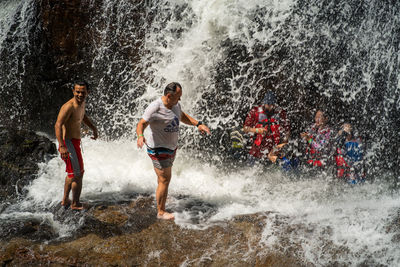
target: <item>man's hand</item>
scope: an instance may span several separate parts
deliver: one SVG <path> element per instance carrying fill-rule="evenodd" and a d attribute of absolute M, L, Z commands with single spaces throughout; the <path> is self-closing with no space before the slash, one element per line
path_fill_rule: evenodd
<path fill-rule="evenodd" d="M 142 148 L 144 145 L 146 141 L 144 137 L 145 136 L 139 136 L 137 140 L 137 146 L 138 148 Z"/>
<path fill-rule="evenodd" d="M 67 160 L 69 156 L 69 154 L 68 149 L 64 146 L 60 146 L 59 149 L 60 155 L 61 153 L 61 157 L 63 160 Z"/>
<path fill-rule="evenodd" d="M 146 142 L 146 141 L 143 134 L 144 132 L 144 131 L 149 124 L 149 122 L 147 122 L 142 118 L 137 125 L 136 129 L 136 133 L 138 137 L 137 142 L 137 146 L 138 148 L 142 148 Z"/>
<path fill-rule="evenodd" d="M 288 144 L 289 143 L 285 142 L 277 145 L 269 152 L 268 157 L 269 158 L 271 162 L 275 163 L 278 158 L 279 156 L 281 159 L 282 155 L 280 155 L 281 151 L 284 146 Z"/>
<path fill-rule="evenodd" d="M 91 139 L 96 140 L 98 138 L 98 134 L 97 129 L 94 129 L 93 132 L 93 137 L 91 137 Z"/>
<path fill-rule="evenodd" d="M 206 133 L 210 135 L 211 134 L 209 129 L 206 125 L 202 124 L 198 126 L 198 130 L 202 133 L 204 133 L 202 134 Z"/>
<path fill-rule="evenodd" d="M 268 130 L 264 128 L 256 128 L 257 130 L 257 134 L 261 134 L 262 136 L 266 136 L 268 134 Z"/>
<path fill-rule="evenodd" d="M 268 159 L 273 163 L 275 163 L 277 161 L 278 157 L 278 156 L 270 152 L 268 155 Z"/>

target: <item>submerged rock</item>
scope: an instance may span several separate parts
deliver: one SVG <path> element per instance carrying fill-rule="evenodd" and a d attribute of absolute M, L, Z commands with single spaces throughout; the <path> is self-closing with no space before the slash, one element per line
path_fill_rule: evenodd
<path fill-rule="evenodd" d="M 16 220 L 17 219 L 1 220 L 0 225 L 3 231 L 0 231 L 0 239 L 4 240 L 8 240 L 12 237 L 21 237 L 36 241 L 41 240 L 47 240 L 52 239 L 57 237 L 56 233 L 49 222 L 45 221 L 35 218 L 29 218 L 31 219 L 20 220 L 22 219 Z"/>

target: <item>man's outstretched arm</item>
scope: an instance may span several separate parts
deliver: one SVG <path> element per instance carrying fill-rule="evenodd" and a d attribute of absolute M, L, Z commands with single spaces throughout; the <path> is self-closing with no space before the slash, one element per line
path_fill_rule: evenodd
<path fill-rule="evenodd" d="M 181 120 L 182 122 L 189 125 L 197 126 L 198 130 L 202 132 L 202 133 L 206 133 L 211 134 L 209 129 L 206 125 L 202 124 L 199 124 L 199 121 L 198 121 L 187 114 L 183 112 L 182 111 Z"/>

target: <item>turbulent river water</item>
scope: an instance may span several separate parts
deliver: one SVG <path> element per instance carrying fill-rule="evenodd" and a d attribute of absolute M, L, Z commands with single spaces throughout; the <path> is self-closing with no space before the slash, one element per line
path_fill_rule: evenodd
<path fill-rule="evenodd" d="M 332 259 L 345 265 L 355 265 L 369 261 L 375 265 L 400 266 L 400 244 L 390 226 L 398 218 L 400 202 L 397 186 L 397 171 L 398 134 L 393 126 L 398 121 L 399 107 L 399 4 L 395 2 L 384 4 L 379 1 L 315 1 L 235 0 L 193 1 L 178 0 L 157 2 L 103 1 L 100 13 L 95 15 L 91 26 L 98 30 L 92 65 L 91 81 L 97 89 L 89 101 L 89 111 L 99 125 L 101 138 L 95 142 L 86 136 L 83 140 L 85 173 L 82 197 L 87 202 L 128 200 L 134 194 L 154 194 L 156 179 L 151 163 L 144 150 L 137 149 L 134 129 L 146 106 L 159 95 L 168 81 L 179 81 L 183 86 L 182 106 L 184 111 L 207 123 L 214 135 L 205 138 L 192 129 L 182 125 L 180 147 L 174 167 L 167 206 L 176 213 L 175 223 L 183 227 L 202 229 L 241 214 L 270 213 L 262 233 L 260 245 L 280 251 L 293 250 L 296 255 L 319 266 L 327 265 Z M 261 98 L 266 87 L 273 88 L 292 121 L 293 132 L 297 134 L 309 123 L 316 106 L 323 102 L 336 122 L 352 121 L 366 141 L 366 160 L 370 175 L 364 185 L 351 186 L 324 175 L 291 177 L 276 168 L 271 169 L 240 167 L 224 168 L 221 160 L 229 144 L 225 130 L 241 126 L 247 111 Z M 27 197 L 0 213 L 0 221 L 28 217 L 36 217 L 50 222 L 60 237 L 72 235 L 75 227 L 56 220 L 48 208 L 60 204 L 65 166 L 61 159 L 55 158 L 40 165 L 38 176 L 27 189 Z M 127 16 L 138 5 L 146 5 L 143 21 L 144 34 L 141 59 L 134 64 L 124 57 L 123 50 L 133 45 L 134 31 Z M 4 1 L 0 3 L 0 48 L 9 30 L 9 21 L 28 17 L 32 2 Z M 110 88 L 120 93 L 115 98 L 100 92 Z M 118 52 L 114 51 L 114 41 L 119 42 Z M 16 36 L 23 35 L 20 30 L 14 29 Z M 16 77 L 1 78 L 10 81 Z"/>
<path fill-rule="evenodd" d="M 261 245 L 281 251 L 290 250 L 301 243 L 301 250 L 294 250 L 296 255 L 318 265 L 326 265 L 334 259 L 339 263 L 356 265 L 370 259 L 373 264 L 382 264 L 386 266 L 396 266 L 399 261 L 399 244 L 393 240 L 396 232 L 388 231 L 390 225 L 398 216 L 399 195 L 392 193 L 387 183 L 378 182 L 365 184 L 361 186 L 351 186 L 325 177 L 289 177 L 278 170 L 264 171 L 258 168 L 245 168 L 229 172 L 221 170 L 211 164 L 193 160 L 185 150 L 179 151 L 174 168 L 167 205 L 176 215 L 175 223 L 184 227 L 203 229 L 238 215 L 262 212 L 273 213 L 267 218 L 266 226 L 262 233 Z M 117 202 L 130 199 L 133 193 L 152 195 L 157 184 L 152 166 L 145 152 L 137 149 L 135 141 L 94 141 L 86 137 L 83 141 L 86 173 L 82 198 L 92 204 L 103 201 Z M 40 166 L 39 177 L 30 185 L 28 195 L 25 200 L 9 208 L 0 215 L 1 220 L 32 216 L 51 223 L 61 237 L 71 235 L 74 231 L 74 224 L 58 222 L 48 208 L 58 204 L 62 196 L 64 164 L 58 157 Z"/>

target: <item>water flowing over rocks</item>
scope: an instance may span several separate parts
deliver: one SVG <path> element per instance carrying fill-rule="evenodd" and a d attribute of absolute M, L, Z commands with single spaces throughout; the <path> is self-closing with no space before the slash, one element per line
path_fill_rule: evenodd
<path fill-rule="evenodd" d="M 221 221 L 204 229 L 194 229 L 177 226 L 173 221 L 156 220 L 154 198 L 149 196 L 136 196 L 135 200 L 118 203 L 97 203 L 80 212 L 75 212 L 60 206 L 52 208 L 56 218 L 77 225 L 77 229 L 73 236 L 56 238 L 50 226 L 45 223 L 26 223 L 13 237 L 3 238 L 0 242 L 0 263 L 4 266 L 49 265 L 90 266 L 251 266 L 316 266 L 302 259 L 302 243 L 294 237 L 303 232 L 310 234 L 317 230 L 304 224 L 286 225 L 282 216 L 270 212 L 236 216 L 228 221 Z M 321 257 L 326 254 L 335 256 L 328 261 L 330 266 L 351 266 L 351 262 L 344 263 L 340 260 L 343 255 L 350 252 L 344 247 L 339 247 L 332 243 L 318 249 Z M 270 247 L 262 240 L 268 219 L 274 217 L 279 218 L 273 223 L 285 228 L 285 233 L 274 233 L 274 237 L 280 241 L 278 247 Z M 357 266 L 380 266 L 372 255 Z M 398 218 L 388 227 L 388 231 L 400 233 L 400 226 Z M 324 234 L 332 234 L 332 228 L 326 227 Z M 10 226 L 18 224 L 18 222 L 10 222 Z M 398 238 L 398 234 L 392 238 Z"/>
<path fill-rule="evenodd" d="M 8 242 L 0 241 L 0 261 L 4 266 L 10 265 L 14 266 L 50 264 L 50 265 L 91 266 L 174 266 L 182 265 L 193 266 L 312 266 L 288 253 L 272 252 L 258 245 L 265 224 L 264 220 L 268 215 L 258 214 L 237 216 L 231 221 L 221 223 L 203 230 L 198 230 L 181 228 L 171 221 L 163 221 L 155 219 L 154 199 L 150 197 L 141 197 L 129 203 L 115 205 L 98 205 L 76 215 L 86 217 L 84 225 L 78 232 L 76 239 L 60 241 L 54 241 L 47 244 L 35 242 L 26 237 L 11 238 Z M 65 216 L 70 216 L 67 211 Z"/>
<path fill-rule="evenodd" d="M 0 206 L 0 211 L 7 205 L 8 201 L 14 201 L 16 197 L 20 197 L 24 195 L 24 187 L 30 183 L 36 176 L 38 169 L 38 163 L 47 161 L 57 153 L 55 144 L 45 137 L 38 135 L 32 131 L 20 130 L 13 128 L 0 127 L 0 200 L 2 204 Z"/>

